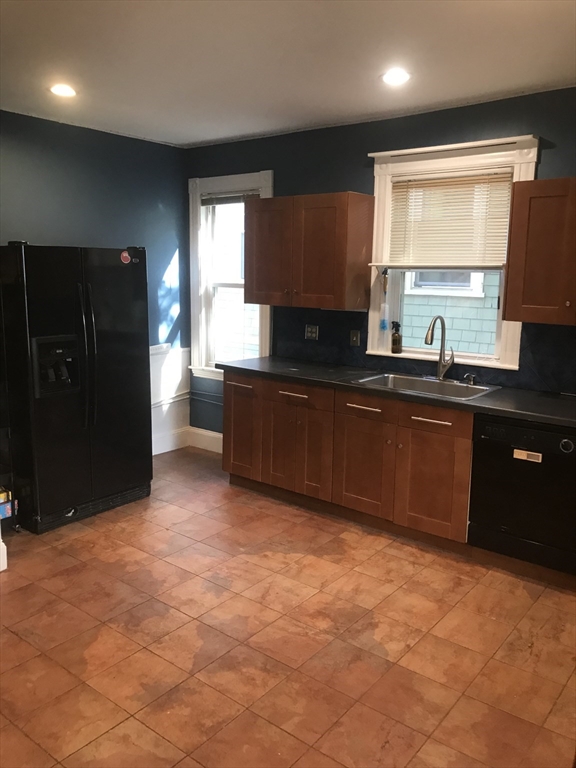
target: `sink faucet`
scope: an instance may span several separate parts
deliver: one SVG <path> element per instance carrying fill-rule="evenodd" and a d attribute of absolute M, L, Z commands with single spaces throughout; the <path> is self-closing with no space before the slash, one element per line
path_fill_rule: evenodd
<path fill-rule="evenodd" d="M 437 369 L 437 379 L 442 380 L 454 361 L 454 354 L 452 346 L 448 360 L 445 359 L 446 329 L 445 321 L 443 317 L 437 314 L 432 320 L 427 331 L 425 338 L 425 344 L 432 345 L 434 341 L 434 331 L 436 322 L 440 320 L 441 330 L 441 339 L 438 364 Z"/>

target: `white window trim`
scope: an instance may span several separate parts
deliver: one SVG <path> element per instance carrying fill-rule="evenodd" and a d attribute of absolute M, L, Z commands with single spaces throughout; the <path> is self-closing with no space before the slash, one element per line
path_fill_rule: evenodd
<path fill-rule="evenodd" d="M 434 361 L 438 359 L 438 350 L 404 349 L 400 355 L 391 352 L 391 331 L 380 331 L 380 310 L 382 291 L 381 275 L 389 252 L 392 185 L 393 180 L 418 177 L 425 178 L 451 177 L 512 170 L 513 182 L 534 179 L 538 152 L 538 138 L 528 135 L 493 140 L 370 154 L 374 159 L 375 191 L 374 252 L 376 261 L 372 266 L 371 300 L 369 313 L 367 354 Z M 468 364 L 503 369 L 518 370 L 522 323 L 502 321 L 502 296 L 498 316 L 498 331 L 494 356 L 455 352 L 455 363 Z M 399 316 L 401 291 L 402 270 L 390 268 L 388 287 L 389 319 L 394 320 Z M 447 268 L 444 264 L 436 268 Z"/>
<path fill-rule="evenodd" d="M 484 298 L 484 293 L 483 289 L 484 275 L 480 272 L 472 272 L 469 288 L 465 286 L 459 287 L 423 286 L 414 286 L 415 272 L 420 270 L 405 272 L 405 278 L 404 295 L 411 295 L 461 297 L 474 298 Z"/>
<path fill-rule="evenodd" d="M 206 325 L 201 294 L 202 286 L 202 277 L 200 271 L 199 248 L 199 237 L 201 222 L 201 198 L 206 195 L 221 195 L 229 193 L 259 192 L 260 197 L 273 197 L 273 170 L 252 173 L 189 179 L 190 263 L 191 329 L 191 369 L 195 376 L 219 380 L 223 380 L 223 371 L 204 364 L 208 358 Z M 261 356 L 266 356 L 270 354 L 271 335 L 270 330 L 270 306 L 260 305 L 260 334 L 259 343 Z"/>

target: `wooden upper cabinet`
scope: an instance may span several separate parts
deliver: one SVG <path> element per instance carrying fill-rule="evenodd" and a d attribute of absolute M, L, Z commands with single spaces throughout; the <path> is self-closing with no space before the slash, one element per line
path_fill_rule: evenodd
<path fill-rule="evenodd" d="M 503 313 L 504 320 L 567 325 L 576 325 L 576 178 L 562 178 L 557 179 L 517 182 L 513 188 L 505 298 Z"/>
<path fill-rule="evenodd" d="M 275 305 L 291 305 L 292 273 L 293 200 L 290 196 L 276 198 L 257 198 L 245 200 L 245 303 Z"/>
<path fill-rule="evenodd" d="M 369 308 L 370 273 L 368 265 L 371 260 L 374 205 L 373 196 L 349 192 L 251 200 L 246 202 L 245 247 L 245 302 L 349 310 Z"/>

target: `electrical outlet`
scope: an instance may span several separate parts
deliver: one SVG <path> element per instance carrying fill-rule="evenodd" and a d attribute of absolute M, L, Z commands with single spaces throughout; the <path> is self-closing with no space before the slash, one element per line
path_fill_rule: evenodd
<path fill-rule="evenodd" d="M 306 324 L 305 329 L 305 340 L 318 340 L 319 332 L 319 326 Z"/>
<path fill-rule="evenodd" d="M 350 346 L 360 347 L 360 331 L 358 330 L 354 330 L 350 331 Z"/>

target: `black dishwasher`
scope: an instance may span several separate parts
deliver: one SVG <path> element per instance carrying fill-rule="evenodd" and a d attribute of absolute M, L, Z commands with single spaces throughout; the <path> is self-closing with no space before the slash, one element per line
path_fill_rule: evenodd
<path fill-rule="evenodd" d="M 477 416 L 475 420 L 468 536 L 468 544 L 570 573 L 576 572 L 576 430 L 503 418 Z"/>

